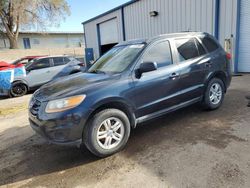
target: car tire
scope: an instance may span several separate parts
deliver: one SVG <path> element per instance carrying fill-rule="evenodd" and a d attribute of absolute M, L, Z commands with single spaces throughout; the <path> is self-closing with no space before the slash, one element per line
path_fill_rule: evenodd
<path fill-rule="evenodd" d="M 13 97 L 20 97 L 27 94 L 28 90 L 28 88 L 25 84 L 21 83 L 16 82 L 18 83 L 13 83 L 11 88 L 10 91 L 10 95 Z"/>
<path fill-rule="evenodd" d="M 129 119 L 125 113 L 117 109 L 107 109 L 99 112 L 94 115 L 87 124 L 84 131 L 83 136 L 83 141 L 87 148 L 95 155 L 99 157 L 106 157 L 118 152 L 122 150 L 125 146 L 128 140 L 130 133 L 131 128 Z"/>
<path fill-rule="evenodd" d="M 204 96 L 203 103 L 203 107 L 207 110 L 213 110 L 217 109 L 221 106 L 224 99 L 225 92 L 225 88 L 224 84 L 222 80 L 218 78 L 212 78 L 208 83 Z"/>

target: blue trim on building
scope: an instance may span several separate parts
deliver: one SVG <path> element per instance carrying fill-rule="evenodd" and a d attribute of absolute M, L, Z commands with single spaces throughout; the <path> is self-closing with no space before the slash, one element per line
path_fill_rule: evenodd
<path fill-rule="evenodd" d="M 128 2 L 123 4 L 108 11 L 95 17 L 90 19 L 83 22 L 82 23 L 83 25 L 92 21 L 99 18 L 104 16 L 115 11 L 125 7 L 138 1 L 140 0 L 132 0 Z"/>
<path fill-rule="evenodd" d="M 97 38 L 98 46 L 99 56 L 101 56 L 101 43 L 100 30 L 100 26 L 101 25 L 97 24 L 97 29 L 96 27 L 97 31 Z"/>
<path fill-rule="evenodd" d="M 104 21 L 96 23 L 99 24 L 100 26 L 100 24 L 110 21 L 114 19 L 117 19 L 117 17 L 115 16 L 108 19 L 105 19 Z"/>
<path fill-rule="evenodd" d="M 123 41 L 126 41 L 126 37 L 125 24 L 124 11 L 124 7 L 121 7 L 121 12 L 122 26 L 122 31 Z"/>
<path fill-rule="evenodd" d="M 218 41 L 219 39 L 219 26 L 220 22 L 219 24 L 220 20 L 220 6 L 221 2 L 220 0 L 216 0 L 215 9 L 215 28 L 214 35 Z"/>
<path fill-rule="evenodd" d="M 240 31 L 240 20 L 241 4 L 241 0 L 237 0 L 237 16 L 236 31 L 236 41 L 235 50 L 235 54 L 234 63 L 235 61 L 234 68 L 234 72 L 236 73 L 238 72 L 239 56 L 239 47 Z"/>

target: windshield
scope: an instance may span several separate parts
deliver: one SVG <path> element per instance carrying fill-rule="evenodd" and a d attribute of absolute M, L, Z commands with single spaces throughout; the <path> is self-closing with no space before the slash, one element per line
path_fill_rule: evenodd
<path fill-rule="evenodd" d="M 125 69 L 129 67 L 138 54 L 143 48 L 145 44 L 138 44 L 134 45 L 118 46 L 113 48 L 101 57 L 92 65 L 88 71 L 88 72 L 93 73 L 120 73 L 124 71 Z"/>

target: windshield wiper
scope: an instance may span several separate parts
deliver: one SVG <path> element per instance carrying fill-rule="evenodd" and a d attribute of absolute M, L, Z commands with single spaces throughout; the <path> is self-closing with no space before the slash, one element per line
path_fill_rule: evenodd
<path fill-rule="evenodd" d="M 90 71 L 90 73 L 94 73 L 99 74 L 99 73 L 106 74 L 106 72 L 105 71 L 97 70 L 92 70 L 94 71 Z"/>

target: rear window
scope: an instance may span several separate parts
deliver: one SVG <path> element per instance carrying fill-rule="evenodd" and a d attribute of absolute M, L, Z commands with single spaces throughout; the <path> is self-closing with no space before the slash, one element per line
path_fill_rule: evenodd
<path fill-rule="evenodd" d="M 202 43 L 204 44 L 208 51 L 208 52 L 212 52 L 218 49 L 219 47 L 217 43 L 212 39 L 209 37 L 205 37 L 201 38 Z"/>

